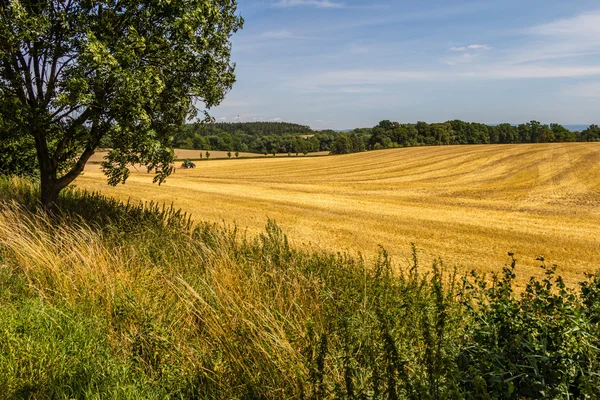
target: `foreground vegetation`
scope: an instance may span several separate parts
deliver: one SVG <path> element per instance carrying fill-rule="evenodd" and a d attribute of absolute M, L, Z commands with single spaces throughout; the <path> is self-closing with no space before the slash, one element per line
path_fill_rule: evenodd
<path fill-rule="evenodd" d="M 14 398 L 396 398 L 598 398 L 600 394 L 600 307 L 600 275 L 595 275 L 576 289 L 568 289 L 549 267 L 543 280 L 531 280 L 521 295 L 514 294 L 515 261 L 499 277 L 458 277 L 439 262 L 423 271 L 415 250 L 412 265 L 394 266 L 383 249 L 374 263 L 344 254 L 306 251 L 293 247 L 275 223 L 270 221 L 262 234 L 250 238 L 234 227 L 205 224 L 193 225 L 184 213 L 152 204 L 142 205 L 123 204 L 99 195 L 69 189 L 60 196 L 58 213 L 51 218 L 37 210 L 38 189 L 25 180 L 0 179 L 0 392 Z"/>

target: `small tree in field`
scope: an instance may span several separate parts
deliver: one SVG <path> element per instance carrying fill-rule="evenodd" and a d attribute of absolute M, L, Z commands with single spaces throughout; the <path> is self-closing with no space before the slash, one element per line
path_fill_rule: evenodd
<path fill-rule="evenodd" d="M 199 157 L 201 160 L 203 158 L 203 154 L 204 153 L 200 152 Z"/>
<path fill-rule="evenodd" d="M 211 152 L 207 151 L 205 153 L 206 159 L 209 159 L 211 154 L 209 153 Z"/>
<path fill-rule="evenodd" d="M 0 113 L 5 125 L 13 127 L 10 134 L 28 138 L 35 151 L 39 170 L 42 202 L 48 210 L 56 201 L 60 192 L 77 177 L 102 141 L 109 140 L 113 146 L 102 166 L 111 186 L 126 181 L 129 175 L 128 165 L 142 164 L 155 173 L 155 182 L 162 183 L 171 172 L 174 154 L 170 146 L 172 132 L 188 118 L 198 115 L 193 103 L 197 100 L 210 108 L 220 103 L 235 81 L 234 65 L 230 63 L 231 35 L 242 27 L 243 21 L 236 13 L 236 0 L 136 0 L 71 1 L 53 0 L 0 0 Z M 0 128 L 0 140 L 10 140 L 7 132 Z"/>
<path fill-rule="evenodd" d="M 271 153 L 272 153 L 273 156 L 276 156 L 276 151 L 274 148 Z"/>
<path fill-rule="evenodd" d="M 235 153 L 235 157 L 238 158 L 239 158 L 239 151 L 236 151 Z"/>
<path fill-rule="evenodd" d="M 228 158 L 231 158 L 232 155 L 231 151 L 228 151 L 227 154 Z"/>

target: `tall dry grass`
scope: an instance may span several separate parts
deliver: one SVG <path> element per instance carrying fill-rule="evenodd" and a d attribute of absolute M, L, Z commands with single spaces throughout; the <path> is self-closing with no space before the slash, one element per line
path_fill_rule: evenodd
<path fill-rule="evenodd" d="M 194 241 L 194 235 L 188 232 L 178 232 L 178 239 L 161 248 L 157 243 L 137 246 L 144 238 L 129 238 L 120 243 L 108 233 L 95 230 L 84 221 L 69 217 L 53 220 L 42 212 L 31 213 L 15 202 L 0 205 L 0 247 L 4 266 L 24 279 L 28 289 L 45 303 L 95 316 L 105 321 L 112 352 L 120 357 L 133 357 L 141 370 L 160 375 L 166 367 L 174 373 L 202 374 L 222 394 L 238 389 L 230 383 L 259 388 L 273 398 L 299 393 L 303 378 L 307 375 L 299 348 L 293 344 L 312 314 L 318 314 L 320 286 L 319 281 L 292 269 L 283 272 L 276 264 L 250 265 L 240 260 L 228 237 L 204 230 L 201 235 L 211 234 L 210 247 Z"/>
<path fill-rule="evenodd" d="M 270 225 L 269 235 L 250 245 L 245 238 L 238 238 L 236 230 L 207 225 L 191 230 L 185 220 L 169 231 L 161 225 L 150 228 L 152 217 L 123 234 L 116 223 L 100 226 L 96 215 L 82 216 L 69 213 L 50 217 L 42 211 L 31 211 L 13 200 L 0 203 L 0 250 L 3 268 L 25 280 L 28 293 L 48 304 L 100 318 L 104 322 L 112 353 L 122 358 L 133 358 L 141 371 L 161 375 L 169 368 L 172 374 L 186 374 L 213 384 L 220 393 L 235 392 L 241 386 L 256 387 L 273 398 L 299 393 L 307 373 L 300 350 L 293 342 L 300 340 L 306 321 L 319 314 L 321 282 L 293 268 L 281 268 L 281 257 L 292 263 L 292 252 L 279 242 L 283 237 L 275 225 Z M 4 181 L 21 201 L 23 191 L 29 190 L 35 195 L 35 187 L 19 180 Z M 267 257 L 261 256 L 262 246 L 274 246 Z M 88 194 L 70 191 L 67 196 L 81 196 L 84 201 Z M 135 209 L 141 216 L 149 211 L 140 204 Z M 244 259 L 253 253 L 256 259 Z"/>

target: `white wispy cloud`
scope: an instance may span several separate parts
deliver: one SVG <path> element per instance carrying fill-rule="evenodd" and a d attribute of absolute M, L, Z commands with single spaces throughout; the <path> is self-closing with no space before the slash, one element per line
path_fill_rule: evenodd
<path fill-rule="evenodd" d="M 322 32 L 339 32 L 345 30 L 354 30 L 371 26 L 381 26 L 387 24 L 395 24 L 405 22 L 425 21 L 442 20 L 460 15 L 470 15 L 476 12 L 486 10 L 491 6 L 482 2 L 475 4 L 453 4 L 438 8 L 427 8 L 426 10 L 401 13 L 397 14 L 395 13 L 385 16 L 369 17 L 367 16 L 363 19 L 346 19 L 341 22 L 333 20 L 331 24 L 326 24 L 313 33 Z M 373 8 L 378 8 L 378 4 L 363 5 L 359 7 L 352 5 L 348 5 L 345 3 L 338 3 L 337 8 L 351 8 L 355 9 L 368 7 Z"/>
<path fill-rule="evenodd" d="M 348 46 L 346 50 L 349 54 L 356 55 L 363 55 L 368 54 L 370 50 L 369 46 L 355 43 L 353 43 Z"/>
<path fill-rule="evenodd" d="M 310 39 L 310 37 L 299 35 L 287 30 L 278 30 L 276 31 L 267 31 L 262 33 L 257 37 L 260 39 Z"/>
<path fill-rule="evenodd" d="M 385 84 L 389 82 L 400 82 L 410 80 L 429 80 L 436 77 L 438 73 L 434 71 L 410 70 L 388 70 L 366 69 L 355 69 L 351 70 L 342 70 L 326 72 L 316 76 L 316 80 L 319 85 L 372 85 Z"/>
<path fill-rule="evenodd" d="M 565 36 L 572 37 L 576 36 L 583 37 L 589 37 L 589 35 L 600 35 L 600 11 L 594 11 L 563 19 L 556 20 L 552 22 L 535 26 L 525 30 L 531 33 L 539 35 L 560 36 Z"/>
<path fill-rule="evenodd" d="M 472 45 L 467 46 L 468 51 L 469 50 L 488 50 L 492 49 L 492 47 L 488 45 L 484 44 L 474 44 Z"/>
<path fill-rule="evenodd" d="M 563 87 L 562 91 L 561 91 L 563 95 L 576 97 L 580 97 L 593 98 L 600 99 L 600 82 L 584 82 L 586 83 L 581 83 L 567 86 Z"/>
<path fill-rule="evenodd" d="M 451 65 L 457 65 L 470 62 L 475 58 L 475 55 L 470 53 L 461 53 L 459 57 L 454 57 L 445 61 L 446 64 Z"/>
<path fill-rule="evenodd" d="M 462 67 L 457 70 L 440 69 L 434 70 L 357 69 L 330 71 L 306 76 L 289 83 L 292 88 L 305 93 L 371 93 L 377 91 L 381 92 L 390 85 L 411 83 L 416 81 L 427 82 L 456 81 L 463 80 L 495 80 L 520 79 L 580 78 L 600 76 L 600 66 L 566 66 L 544 65 L 513 65 L 509 64 L 499 65 L 486 64 L 477 66 Z M 594 89 L 590 89 L 588 93 L 592 93 Z"/>
<path fill-rule="evenodd" d="M 449 50 L 455 53 L 459 54 L 443 61 L 448 65 L 454 66 L 466 63 L 470 63 L 479 58 L 481 54 L 485 51 L 491 50 L 493 48 L 486 44 L 472 44 L 470 45 L 454 47 L 449 48 Z"/>
<path fill-rule="evenodd" d="M 320 8 L 342 8 L 346 6 L 342 3 L 329 0 L 281 0 L 274 4 L 278 7 L 287 7 L 306 6 L 310 6 Z"/>
<path fill-rule="evenodd" d="M 377 87 L 355 87 L 352 86 L 348 87 L 342 87 L 338 89 L 339 92 L 344 93 L 350 93 L 348 94 L 355 93 L 382 93 L 384 89 Z"/>
<path fill-rule="evenodd" d="M 463 52 L 471 50 L 476 51 L 486 50 L 490 50 L 493 48 L 492 47 L 486 44 L 472 44 L 467 46 L 451 47 L 449 50 L 457 52 Z"/>
<path fill-rule="evenodd" d="M 292 38 L 295 36 L 289 31 L 285 30 L 281 30 L 279 31 L 271 31 L 263 32 L 260 36 L 260 37 L 265 38 L 272 38 L 277 39 L 288 38 Z"/>
<path fill-rule="evenodd" d="M 329 120 L 324 120 L 318 119 L 313 122 L 316 122 L 318 124 L 330 125 L 335 123 L 335 121 Z"/>
<path fill-rule="evenodd" d="M 560 78 L 578 78 L 596 76 L 600 76 L 600 66 L 565 66 L 545 64 L 543 65 L 515 65 L 508 64 L 499 66 L 489 65 L 482 66 L 472 71 L 459 72 L 456 76 L 464 78 L 506 79 L 537 79 Z"/>
<path fill-rule="evenodd" d="M 537 62 L 550 60 L 571 59 L 578 57 L 600 54 L 600 43 L 597 39 L 600 35 L 600 11 L 594 11 L 542 24 L 521 30 L 520 32 L 529 43 L 523 46 L 513 54 L 513 61 L 523 63 Z"/>

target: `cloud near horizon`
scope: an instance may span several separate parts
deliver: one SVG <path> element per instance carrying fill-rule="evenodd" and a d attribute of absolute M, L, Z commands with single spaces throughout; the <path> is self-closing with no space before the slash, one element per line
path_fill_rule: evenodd
<path fill-rule="evenodd" d="M 592 82 L 588 82 L 566 86 L 561 90 L 564 95 L 577 97 L 592 98 L 600 99 L 600 81 L 594 81 Z"/>
<path fill-rule="evenodd" d="M 493 48 L 486 44 L 472 44 L 472 45 L 456 47 L 451 47 L 450 50 L 453 51 L 458 52 L 462 52 L 470 50 L 489 50 Z"/>
<path fill-rule="evenodd" d="M 329 0 L 281 0 L 274 4 L 278 7 L 289 7 L 306 6 L 310 6 L 318 8 L 344 8 L 345 4 Z"/>
<path fill-rule="evenodd" d="M 278 31 L 266 31 L 261 34 L 260 35 L 261 38 L 270 39 L 297 39 L 304 38 L 299 36 L 298 36 L 287 30 L 280 30 Z"/>
<path fill-rule="evenodd" d="M 600 35 L 600 11 L 582 13 L 575 16 L 561 19 L 524 29 L 523 34 L 530 39 L 530 43 L 524 46 L 515 53 L 513 62 L 526 63 L 565 59 L 574 59 L 589 56 L 600 55 L 600 43 L 597 39 Z"/>
<path fill-rule="evenodd" d="M 337 92 L 350 94 L 381 93 L 391 85 L 395 85 L 419 81 L 426 82 L 485 80 L 545 79 L 560 78 L 578 78 L 600 76 L 600 66 L 580 67 L 576 66 L 568 67 L 545 65 L 506 65 L 502 66 L 485 66 L 454 71 L 444 70 L 389 70 L 373 69 L 351 70 L 340 70 L 308 75 L 290 84 L 302 93 Z M 365 89 L 363 85 L 371 85 Z M 588 93 L 593 91 L 589 88 Z"/>

